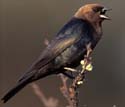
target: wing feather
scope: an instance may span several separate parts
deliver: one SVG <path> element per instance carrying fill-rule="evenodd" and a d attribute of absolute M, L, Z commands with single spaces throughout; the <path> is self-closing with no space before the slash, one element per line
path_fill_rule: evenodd
<path fill-rule="evenodd" d="M 43 53 L 36 62 L 34 66 L 34 68 L 38 68 L 38 69 L 44 66 L 54 59 L 56 57 L 59 55 L 66 49 L 70 46 L 75 43 L 76 40 L 77 42 L 77 37 L 76 36 L 72 37 L 74 36 L 70 37 L 66 37 L 61 39 L 59 39 L 55 41 L 53 41 L 53 43 L 45 49 Z"/>

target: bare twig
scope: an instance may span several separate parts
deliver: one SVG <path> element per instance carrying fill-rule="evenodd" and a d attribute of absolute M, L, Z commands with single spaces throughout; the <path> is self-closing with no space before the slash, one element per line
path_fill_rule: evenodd
<path fill-rule="evenodd" d="M 32 83 L 31 86 L 33 90 L 33 91 L 43 104 L 45 107 L 58 107 L 58 100 L 52 97 L 51 97 L 47 99 L 43 93 L 43 92 L 40 88 L 36 83 Z"/>
<path fill-rule="evenodd" d="M 46 38 L 45 37 L 44 43 L 47 47 L 49 44 L 49 40 Z"/>
<path fill-rule="evenodd" d="M 65 107 L 71 107 L 72 103 L 71 98 L 70 100 L 69 88 L 67 84 L 67 82 L 68 78 L 62 74 L 59 74 L 60 77 L 62 81 L 63 85 L 63 87 L 62 85 L 60 89 L 61 91 L 61 92 L 68 102 L 69 105 Z"/>

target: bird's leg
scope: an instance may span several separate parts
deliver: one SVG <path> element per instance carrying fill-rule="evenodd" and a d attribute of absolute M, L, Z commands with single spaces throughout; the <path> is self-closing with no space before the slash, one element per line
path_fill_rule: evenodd
<path fill-rule="evenodd" d="M 79 73 L 78 70 L 77 70 L 73 68 L 67 67 L 65 67 L 63 68 L 67 71 L 61 73 L 63 73 L 63 74 L 71 79 L 75 79 L 75 75 L 72 74 L 76 73 L 78 74 Z"/>
<path fill-rule="evenodd" d="M 77 70 L 69 67 L 64 67 L 65 70 L 72 72 L 77 72 Z"/>

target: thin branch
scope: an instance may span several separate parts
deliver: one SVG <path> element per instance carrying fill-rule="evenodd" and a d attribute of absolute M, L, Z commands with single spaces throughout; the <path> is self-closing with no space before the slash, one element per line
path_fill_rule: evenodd
<path fill-rule="evenodd" d="M 67 82 L 68 78 L 62 74 L 59 74 L 59 75 L 61 79 L 63 84 L 62 83 L 61 89 L 60 87 L 61 92 L 68 102 L 69 105 L 65 107 L 71 107 L 72 103 L 71 98 L 70 100 L 69 88 L 67 84 Z"/>
<path fill-rule="evenodd" d="M 36 83 L 32 83 L 31 86 L 33 90 L 33 91 L 39 99 L 41 102 L 42 103 L 43 103 L 45 107 L 58 107 L 58 100 L 52 97 L 51 97 L 47 99 L 43 93 L 43 92 L 40 88 Z"/>

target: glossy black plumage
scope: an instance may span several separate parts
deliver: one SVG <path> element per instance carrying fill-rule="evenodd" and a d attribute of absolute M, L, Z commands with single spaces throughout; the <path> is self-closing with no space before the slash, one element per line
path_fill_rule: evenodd
<path fill-rule="evenodd" d="M 98 32 L 98 29 L 95 28 L 95 26 L 93 26 L 92 22 L 91 22 L 84 17 L 83 18 L 79 17 L 73 17 L 70 21 L 69 20 L 65 26 L 61 29 L 50 43 L 41 54 L 39 58 L 34 62 L 24 75 L 21 77 L 17 83 L 17 85 L 5 95 L 2 99 L 4 103 L 6 102 L 25 86 L 33 81 L 37 80 L 44 77 L 52 74 L 56 74 L 65 72 L 64 67 L 68 67 L 73 68 L 78 66 L 79 64 L 80 66 L 80 61 L 84 59 L 84 55 L 86 54 L 86 45 L 90 43 L 91 43 L 91 47 L 92 49 L 94 48 L 101 37 L 102 31 Z M 101 29 L 101 25 L 97 27 L 100 27 Z"/>

